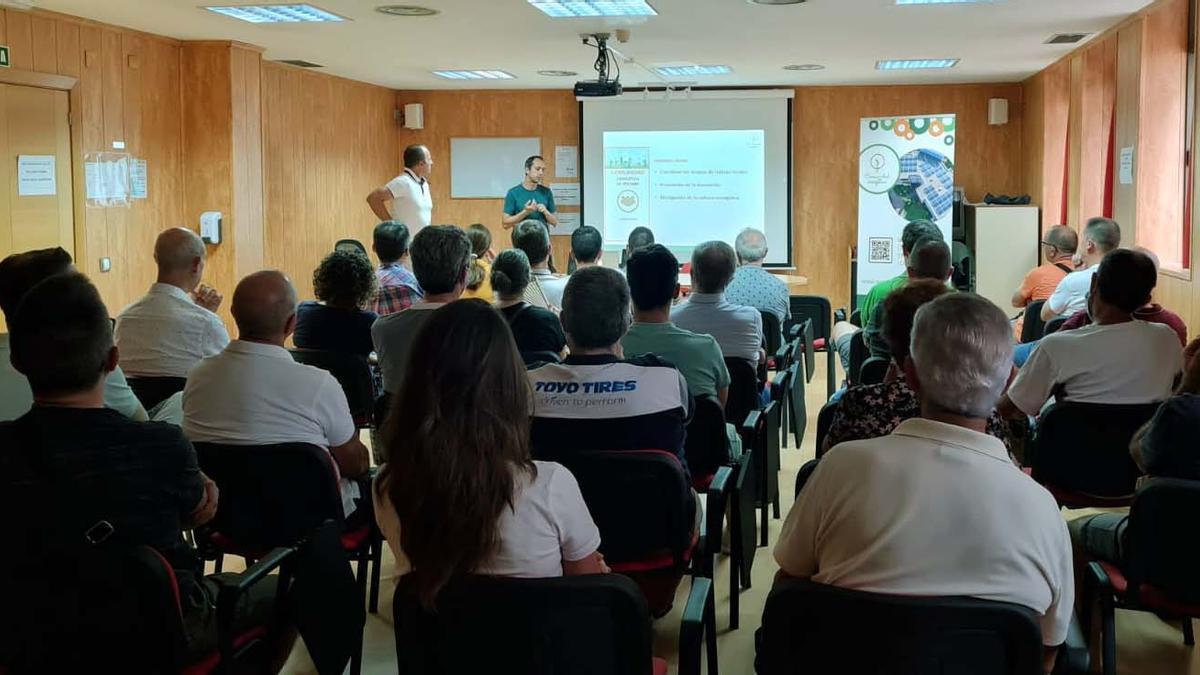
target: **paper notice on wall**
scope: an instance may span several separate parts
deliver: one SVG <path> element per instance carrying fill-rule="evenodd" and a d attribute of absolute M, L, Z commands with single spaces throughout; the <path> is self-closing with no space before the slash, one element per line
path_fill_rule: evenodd
<path fill-rule="evenodd" d="M 129 172 L 130 194 L 131 198 L 136 199 L 147 199 L 148 195 L 147 160 L 135 158 L 131 160 Z"/>
<path fill-rule="evenodd" d="M 85 164 L 86 199 L 91 200 L 103 200 L 106 196 L 103 192 L 103 184 L 101 178 L 102 163 L 88 160 Z"/>
<path fill-rule="evenodd" d="M 18 155 L 18 196 L 52 196 L 57 194 L 56 185 L 56 157 L 52 155 Z"/>
<path fill-rule="evenodd" d="M 131 157 L 124 153 L 95 152 L 85 154 L 85 181 L 87 205 L 94 207 L 129 207 Z"/>
<path fill-rule="evenodd" d="M 580 191 L 580 185 L 577 183 L 552 183 L 548 185 L 552 192 L 556 206 L 579 206 L 581 202 Z"/>
<path fill-rule="evenodd" d="M 570 146 L 558 145 L 555 149 L 555 173 L 556 177 L 567 178 L 578 178 L 578 146 Z"/>
<path fill-rule="evenodd" d="M 573 233 L 580 225 L 580 214 L 576 212 L 574 213 L 557 213 L 558 226 L 554 228 L 552 234 L 559 235 L 568 235 Z"/>
<path fill-rule="evenodd" d="M 1125 147 L 1120 149 L 1119 158 L 1119 183 L 1125 185 L 1133 185 L 1134 157 L 1135 149 L 1132 147 Z"/>

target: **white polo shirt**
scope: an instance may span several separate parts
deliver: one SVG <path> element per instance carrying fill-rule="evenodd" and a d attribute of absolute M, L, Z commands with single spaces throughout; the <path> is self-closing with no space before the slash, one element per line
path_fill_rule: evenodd
<path fill-rule="evenodd" d="M 1076 313 L 1087 309 L 1087 296 L 1090 291 L 1092 279 L 1098 269 L 1098 264 L 1078 271 L 1071 272 L 1060 281 L 1046 304 L 1056 316 L 1070 317 Z"/>
<path fill-rule="evenodd" d="M 1106 325 L 1089 325 L 1078 329 L 1051 334 L 1040 340 L 1008 390 L 1009 399 L 1026 415 L 1036 415 L 1057 388 L 1062 387 L 1062 399 L 1080 403 L 1137 404 L 1166 400 L 1172 393 L 1176 377 L 1184 366 L 1178 335 L 1171 328 L 1163 324 L 1134 320 L 1128 322 Z"/>
<path fill-rule="evenodd" d="M 229 344 L 229 336 L 223 323 L 216 314 L 196 304 L 188 293 L 173 284 L 154 283 L 145 296 L 126 307 L 116 319 L 115 340 L 120 350 L 121 366 L 130 377 L 186 377 L 189 371 L 202 359 L 219 353 Z"/>
<path fill-rule="evenodd" d="M 1064 643 L 1072 614 L 1074 588 L 1071 545 L 1066 524 L 1050 494 L 1011 462 L 1001 440 L 957 426 L 917 418 L 902 422 L 890 436 L 839 444 L 823 457 L 786 518 L 774 555 L 782 570 L 790 575 L 840 587 L 871 592 L 915 596 L 968 596 L 1023 605 L 1040 614 L 1044 645 L 1055 646 Z"/>
<path fill-rule="evenodd" d="M 417 178 L 410 170 L 406 170 L 385 185 L 393 197 L 390 208 L 392 219 L 406 225 L 411 236 L 415 236 L 420 229 L 431 224 L 433 205 L 430 186 L 427 180 Z"/>
<path fill-rule="evenodd" d="M 346 444 L 357 432 L 343 389 L 332 375 L 323 370 L 295 362 L 287 350 L 279 346 L 236 340 L 218 355 L 203 360 L 190 372 L 183 394 L 183 431 L 191 441 L 221 443 L 233 445 L 265 445 L 285 443 L 306 443 L 328 448 Z M 355 510 L 354 499 L 360 496 L 357 483 L 341 478 L 341 496 L 346 516 Z"/>

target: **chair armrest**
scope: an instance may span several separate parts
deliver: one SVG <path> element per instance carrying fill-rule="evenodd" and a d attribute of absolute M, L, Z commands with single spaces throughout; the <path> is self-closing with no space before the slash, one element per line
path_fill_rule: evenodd
<path fill-rule="evenodd" d="M 222 664 L 233 664 L 235 659 L 234 642 L 236 637 L 233 632 L 237 606 L 241 595 L 261 581 L 296 553 L 297 549 L 289 547 L 279 547 L 272 550 L 236 578 L 220 577 L 211 577 L 218 587 L 217 612 L 218 643 Z"/>
<path fill-rule="evenodd" d="M 780 363 L 788 359 L 792 346 L 789 342 L 780 346 L 775 353 L 774 357 L 776 360 L 776 368 L 780 367 Z"/>
<path fill-rule="evenodd" d="M 695 556 L 700 557 L 704 563 L 698 568 L 710 578 L 714 573 L 715 559 L 720 551 L 724 535 L 724 520 L 730 495 L 734 489 L 733 466 L 721 466 L 714 476 L 706 491 L 705 512 L 701 527 L 702 538 L 698 544 Z"/>
<path fill-rule="evenodd" d="M 1058 649 L 1054 671 L 1054 675 L 1085 675 L 1089 672 L 1090 664 L 1090 655 L 1088 645 L 1077 616 L 1073 614 L 1066 640 Z"/>
<path fill-rule="evenodd" d="M 713 601 L 713 583 L 710 578 L 694 576 L 690 593 L 682 616 L 679 641 L 679 675 L 701 675 L 701 654 L 705 629 L 705 615 L 708 604 Z"/>
<path fill-rule="evenodd" d="M 1096 585 L 1097 589 L 1104 592 L 1112 593 L 1112 585 L 1109 576 L 1098 562 L 1089 562 L 1087 566 L 1087 574 Z"/>
<path fill-rule="evenodd" d="M 760 423 L 760 419 L 763 412 L 759 409 L 754 409 L 748 414 L 739 430 L 739 434 L 743 436 L 743 443 L 745 443 L 745 438 L 748 436 L 752 438 L 756 432 L 756 428 Z"/>

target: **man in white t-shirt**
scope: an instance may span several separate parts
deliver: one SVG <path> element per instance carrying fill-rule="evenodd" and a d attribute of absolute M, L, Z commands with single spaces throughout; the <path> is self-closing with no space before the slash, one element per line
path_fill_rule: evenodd
<path fill-rule="evenodd" d="M 434 163 L 428 148 L 422 145 L 409 145 L 403 153 L 404 171 L 385 185 L 371 192 L 366 201 L 380 221 L 393 220 L 405 224 L 413 238 L 422 228 L 431 224 L 433 203 L 428 179 Z"/>
<path fill-rule="evenodd" d="M 191 441 L 241 445 L 267 445 L 285 443 L 306 443 L 328 448 L 341 476 L 340 488 L 344 512 L 352 525 L 370 515 L 350 518 L 362 504 L 355 501 L 366 496 L 353 479 L 366 477 L 370 458 L 359 438 L 343 389 L 334 377 L 324 370 L 295 362 L 283 344 L 294 331 L 296 321 L 297 293 L 288 278 L 278 271 L 263 271 L 249 275 L 238 284 L 230 307 L 239 331 L 238 339 L 230 343 L 220 354 L 204 359 L 190 373 L 183 394 L 183 430 Z"/>
<path fill-rule="evenodd" d="M 1074 330 L 1054 333 L 1042 339 L 1018 374 L 998 408 L 1003 416 L 1016 417 L 1037 415 L 1052 395 L 1073 402 L 1115 404 L 1140 404 L 1164 400 L 1170 396 L 1176 379 L 1183 367 L 1182 349 L 1177 334 L 1168 326 L 1134 319 L 1132 313 L 1148 302 L 1158 279 L 1154 261 L 1140 251 L 1119 249 L 1108 254 L 1098 266 L 1092 280 L 1089 303 L 1093 324 Z"/>
<path fill-rule="evenodd" d="M 1002 442 L 984 432 L 989 417 L 1010 373 L 1012 360 L 1011 327 L 1002 310 L 974 293 L 946 294 L 923 306 L 915 316 L 911 355 L 905 365 L 905 379 L 920 399 L 921 416 L 903 422 L 888 436 L 836 445 L 823 457 L 789 512 L 773 554 L 783 574 L 844 588 L 900 596 L 968 596 L 1023 605 L 1038 614 L 1047 673 L 1052 670 L 1058 645 L 1064 644 L 1072 618 L 1074 588 L 1071 547 L 1067 527 L 1052 496 L 1011 462 Z"/>
<path fill-rule="evenodd" d="M 1077 312 L 1087 309 L 1087 295 L 1091 287 L 1092 278 L 1099 264 L 1107 254 L 1120 246 L 1121 234 L 1119 224 L 1109 218 L 1095 217 L 1089 220 L 1083 229 L 1083 242 L 1079 249 L 1085 268 L 1069 274 L 1061 280 L 1052 295 L 1042 306 L 1041 317 L 1043 321 L 1049 321 L 1060 316 L 1069 317 Z"/>

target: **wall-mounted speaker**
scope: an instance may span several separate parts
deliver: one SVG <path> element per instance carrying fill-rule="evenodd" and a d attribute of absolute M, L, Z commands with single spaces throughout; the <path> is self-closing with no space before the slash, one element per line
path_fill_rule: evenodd
<path fill-rule="evenodd" d="M 424 128 L 424 114 L 423 105 L 418 103 L 404 105 L 403 122 L 404 128 L 419 130 Z"/>
<path fill-rule="evenodd" d="M 1003 125 L 1008 123 L 1009 117 L 1009 109 L 1008 100 L 1003 98 L 991 98 L 988 103 L 988 121 L 990 125 Z"/>

